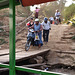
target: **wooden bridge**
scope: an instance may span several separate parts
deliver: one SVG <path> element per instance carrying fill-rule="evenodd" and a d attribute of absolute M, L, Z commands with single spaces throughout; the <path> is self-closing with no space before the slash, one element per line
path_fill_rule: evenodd
<path fill-rule="evenodd" d="M 29 58 L 30 58 L 40 55 L 47 53 L 51 50 L 47 49 L 43 49 L 45 50 L 39 50 L 27 51 L 27 52 L 23 50 L 16 50 L 16 62 L 17 62 L 28 59 Z M 9 63 L 9 50 L 0 50 L 0 63 Z"/>

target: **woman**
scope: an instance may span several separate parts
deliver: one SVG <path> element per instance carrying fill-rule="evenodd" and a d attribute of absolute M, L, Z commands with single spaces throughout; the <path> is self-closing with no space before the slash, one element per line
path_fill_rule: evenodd
<path fill-rule="evenodd" d="M 36 8 L 35 13 L 35 18 L 38 18 L 39 11 L 40 9 L 39 10 L 37 6 Z"/>
<path fill-rule="evenodd" d="M 30 21 L 26 24 L 28 27 L 28 31 L 29 33 L 29 28 L 33 26 L 34 24 L 33 18 L 30 18 Z M 34 45 L 34 34 L 32 34 L 33 37 L 32 42 L 33 47 Z"/>
<path fill-rule="evenodd" d="M 39 22 L 39 19 L 35 19 L 35 23 L 31 28 L 33 27 L 34 29 L 35 34 L 37 31 L 39 38 L 39 40 L 37 41 L 35 41 L 35 45 L 37 45 L 38 42 L 39 49 L 43 44 L 42 39 L 42 30 L 43 30 L 42 26 Z"/>
<path fill-rule="evenodd" d="M 28 28 L 34 25 L 34 23 L 33 18 L 30 18 L 30 21 L 26 24 L 28 27 Z"/>

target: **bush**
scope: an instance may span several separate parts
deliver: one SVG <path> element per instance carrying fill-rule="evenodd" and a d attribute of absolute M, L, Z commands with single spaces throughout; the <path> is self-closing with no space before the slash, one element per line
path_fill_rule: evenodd
<path fill-rule="evenodd" d="M 0 45 L 7 43 L 9 43 L 4 40 L 4 39 L 0 39 Z"/>
<path fill-rule="evenodd" d="M 75 27 L 75 23 L 71 23 L 73 24 L 71 25 Z"/>
<path fill-rule="evenodd" d="M 3 24 L 4 23 L 0 22 L 0 26 L 3 26 Z"/>
<path fill-rule="evenodd" d="M 69 20 L 74 17 L 75 13 L 75 4 L 70 5 L 69 7 L 65 8 L 64 13 L 64 17 L 66 21 Z"/>
<path fill-rule="evenodd" d="M 72 38 L 72 40 L 75 40 L 75 34 Z"/>

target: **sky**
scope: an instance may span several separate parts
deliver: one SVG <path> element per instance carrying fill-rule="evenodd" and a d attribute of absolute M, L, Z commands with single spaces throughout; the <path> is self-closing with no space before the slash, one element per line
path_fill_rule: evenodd
<path fill-rule="evenodd" d="M 65 5 L 67 7 L 73 3 L 75 3 L 74 1 L 70 0 L 65 0 L 67 1 Z M 34 11 L 36 6 L 39 7 L 41 6 L 39 5 L 35 5 L 30 7 L 31 11 Z"/>
<path fill-rule="evenodd" d="M 68 6 L 72 4 L 73 3 L 75 3 L 75 2 L 71 0 L 67 0 L 66 4 L 64 5 L 67 6 Z"/>
<path fill-rule="evenodd" d="M 35 9 L 35 7 L 36 7 L 40 8 L 40 5 L 34 5 L 34 6 L 30 6 L 31 11 L 34 11 Z"/>

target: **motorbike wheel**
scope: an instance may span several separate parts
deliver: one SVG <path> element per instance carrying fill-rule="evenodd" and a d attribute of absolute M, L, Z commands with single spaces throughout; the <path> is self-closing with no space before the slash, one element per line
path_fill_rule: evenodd
<path fill-rule="evenodd" d="M 31 43 L 31 41 L 27 41 L 25 46 L 25 50 L 28 51 L 30 47 Z"/>

